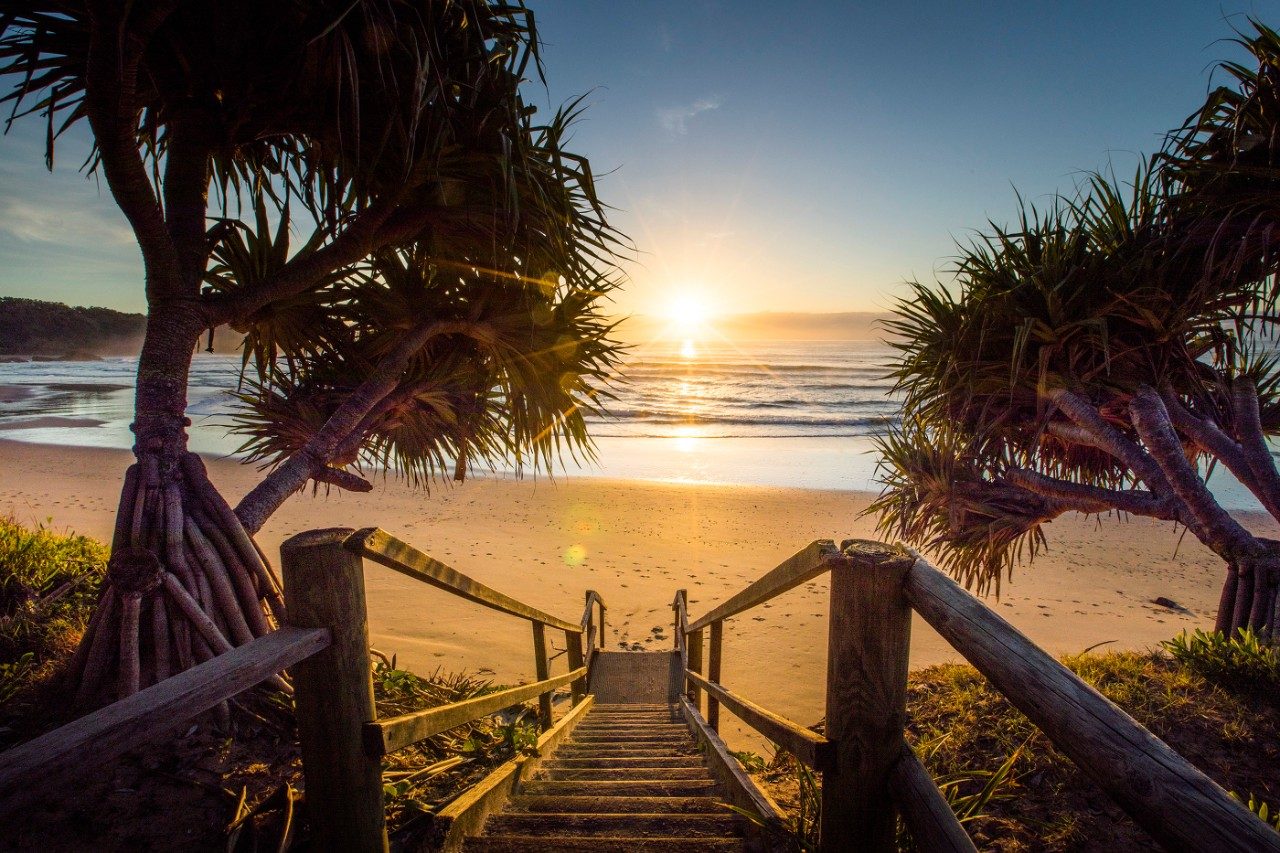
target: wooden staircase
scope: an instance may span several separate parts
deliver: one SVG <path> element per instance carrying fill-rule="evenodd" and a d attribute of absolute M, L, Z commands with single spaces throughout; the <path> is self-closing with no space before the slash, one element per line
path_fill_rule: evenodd
<path fill-rule="evenodd" d="M 467 839 L 463 850 L 499 853 L 566 851 L 745 851 L 746 823 L 724 804 L 729 798 L 715 778 L 684 716 L 677 708 L 670 672 L 671 653 L 601 653 L 591 681 L 599 699 L 558 746 L 540 762 L 538 772 L 520 785 L 501 810 L 488 818 L 480 834 Z"/>

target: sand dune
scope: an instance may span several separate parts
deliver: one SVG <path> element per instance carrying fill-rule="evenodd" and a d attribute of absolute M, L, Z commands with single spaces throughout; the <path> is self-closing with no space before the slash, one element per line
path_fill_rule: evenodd
<path fill-rule="evenodd" d="M 870 497 L 863 493 L 572 478 L 549 481 L 480 479 L 422 494 L 390 481 L 368 494 L 298 495 L 264 528 L 259 541 L 274 556 L 282 539 L 305 528 L 379 526 L 484 582 L 573 622 L 579 618 L 585 588 L 598 589 L 609 605 L 610 646 L 623 642 L 657 649 L 671 646 L 671 601 L 677 588 L 688 588 L 693 616 L 701 614 L 815 538 L 874 537 L 872 520 L 857 516 Z M 1211 626 L 1221 575 L 1220 561 L 1189 536 L 1180 544 L 1171 526 L 1141 520 L 1124 523 L 1070 518 L 1052 524 L 1051 550 L 1032 566 L 1020 568 L 991 607 L 1054 654 L 1077 652 L 1103 642 L 1114 648 L 1148 648 L 1183 629 Z M 411 669 L 487 669 L 502 683 L 533 676 L 531 641 L 527 624 L 463 602 L 371 564 L 366 569 L 373 643 Z M 769 707 L 809 723 L 821 716 L 826 642 L 826 583 L 820 579 L 727 623 L 723 682 Z M 132 456 L 119 450 L 49 447 L 0 440 L 0 513 L 108 539 L 120 480 Z M 959 658 L 940 638 L 916 619 L 912 651 L 913 668 Z M 209 460 L 210 475 L 226 496 L 239 496 L 255 482 L 255 470 L 229 460 Z M 1250 517 L 1249 526 L 1280 536 L 1271 520 Z M 1183 613 L 1150 603 L 1162 595 L 1187 608 Z M 552 667 L 563 672 L 563 656 Z"/>

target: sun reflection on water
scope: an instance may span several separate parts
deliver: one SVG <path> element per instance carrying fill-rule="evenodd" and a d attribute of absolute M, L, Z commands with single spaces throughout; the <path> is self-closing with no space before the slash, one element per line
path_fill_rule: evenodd
<path fill-rule="evenodd" d="M 703 439 L 702 431 L 698 426 L 690 425 L 683 425 L 675 428 L 672 435 L 677 452 L 688 454 L 696 453 L 700 450 Z"/>

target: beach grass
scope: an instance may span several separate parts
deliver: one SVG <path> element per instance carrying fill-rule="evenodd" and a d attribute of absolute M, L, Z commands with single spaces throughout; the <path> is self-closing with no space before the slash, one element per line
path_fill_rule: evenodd
<path fill-rule="evenodd" d="M 909 682 L 907 738 L 964 822 L 979 849 L 1001 851 L 1150 850 L 1153 842 L 1119 808 L 973 667 L 947 663 L 911 673 Z M 1258 668 L 1256 655 L 1220 638 L 1192 644 L 1193 652 L 1176 656 L 1168 651 L 1091 653 L 1063 657 L 1063 663 L 1274 826 L 1280 798 L 1280 705 L 1273 691 L 1258 701 L 1257 681 L 1246 674 Z M 794 760 L 782 753 L 769 762 L 746 760 L 743 765 L 768 789 L 788 815 L 800 849 L 813 844 L 817 792 Z M 1165 645 L 1185 648 L 1185 639 Z"/>
<path fill-rule="evenodd" d="M 74 648 L 83 631 L 105 575 L 108 548 L 90 537 L 58 533 L 43 526 L 26 527 L 9 518 L 0 517 L 0 704 L 6 716 L 14 711 L 9 705 L 30 695 L 33 688 L 48 681 Z"/>
<path fill-rule="evenodd" d="M 182 823 L 187 840 L 203 839 L 228 851 L 275 845 L 288 833 L 298 834 L 302 780 L 290 703 L 277 693 L 242 697 L 231 732 L 192 729 L 179 738 L 169 736 L 99 772 L 77 792 L 54 791 L 15 838 L 37 837 L 72 848 L 89 837 L 124 839 L 146 845 Z M 68 720 L 71 710 L 56 689 L 58 674 L 70 659 L 85 628 L 105 575 L 109 548 L 93 538 L 0 518 L 0 741 L 5 749 Z M 527 704 L 498 717 L 475 721 L 423 741 L 386 757 L 384 785 L 390 829 L 408 835 L 425 818 L 503 761 L 537 743 L 535 708 Z M 374 698 L 380 718 L 462 700 L 503 688 L 485 677 L 439 669 L 423 677 L 399 667 L 395 658 L 373 653 Z M 157 805 L 172 815 L 154 820 Z M 120 790 L 132 791 L 132 796 L 112 796 Z"/>

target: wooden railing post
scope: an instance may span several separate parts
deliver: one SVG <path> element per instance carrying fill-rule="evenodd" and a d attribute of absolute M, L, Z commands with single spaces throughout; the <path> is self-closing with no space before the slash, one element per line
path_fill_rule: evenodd
<path fill-rule="evenodd" d="M 690 671 L 701 674 L 703 666 L 703 632 L 699 630 L 688 634 L 687 638 L 688 646 L 688 667 Z M 695 683 L 689 682 L 687 686 L 687 696 L 695 709 L 701 710 L 701 691 Z"/>
<path fill-rule="evenodd" d="M 831 568 L 829 645 L 826 706 L 826 737 L 834 742 L 835 760 L 823 777 L 821 848 L 825 853 L 854 850 L 890 853 L 895 850 L 895 813 L 889 790 L 889 774 L 902 749 L 909 650 L 911 610 L 902 587 L 914 559 L 904 550 L 873 542 L 855 541 L 842 545 L 844 560 L 834 561 Z"/>
<path fill-rule="evenodd" d="M 584 634 L 567 631 L 564 632 L 566 645 L 569 670 L 571 672 L 575 671 L 583 666 L 583 646 Z M 576 706 L 584 697 L 586 690 L 586 681 L 584 677 L 572 682 L 571 689 L 572 704 Z"/>
<path fill-rule="evenodd" d="M 721 678 L 722 647 L 723 635 L 723 620 L 718 620 L 710 624 L 710 632 L 707 679 L 718 684 Z M 719 700 L 708 692 L 707 705 L 707 720 L 711 729 L 718 732 L 720 704 Z"/>
<path fill-rule="evenodd" d="M 549 676 L 549 666 L 547 650 L 545 626 L 542 622 L 532 621 L 534 648 L 536 680 L 541 681 L 546 680 Z M 540 729 L 544 732 L 552 727 L 552 695 L 548 692 L 540 695 L 538 700 Z"/>
<path fill-rule="evenodd" d="M 362 558 L 341 548 L 351 529 L 325 529 L 298 534 L 282 544 L 281 553 L 288 623 L 300 628 L 330 628 L 331 646 L 292 667 L 296 712 L 308 807 L 318 851 L 386 851 L 388 847 L 383 798 L 381 762 L 364 751 L 361 727 L 375 719 Z"/>

